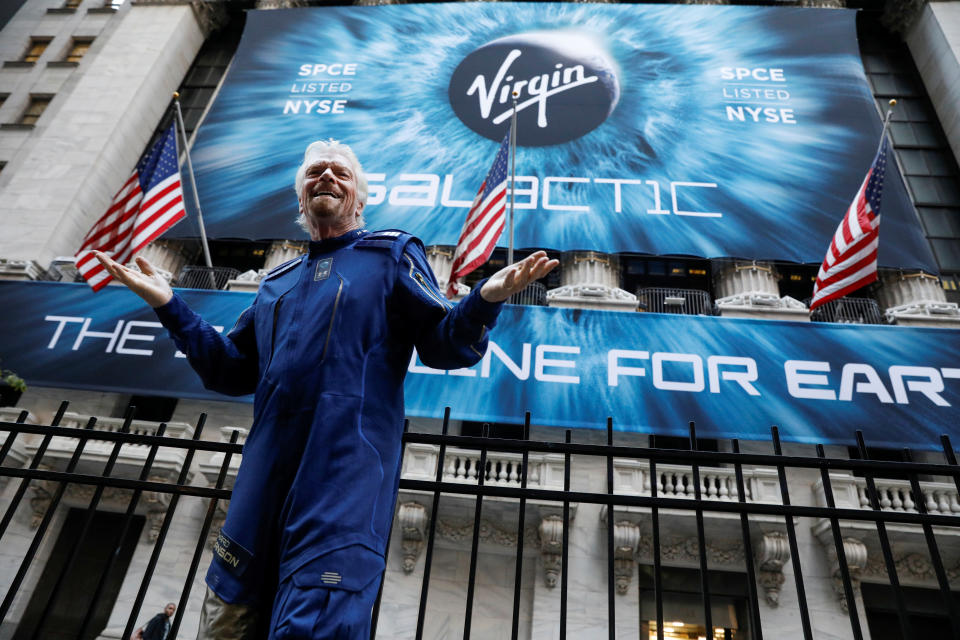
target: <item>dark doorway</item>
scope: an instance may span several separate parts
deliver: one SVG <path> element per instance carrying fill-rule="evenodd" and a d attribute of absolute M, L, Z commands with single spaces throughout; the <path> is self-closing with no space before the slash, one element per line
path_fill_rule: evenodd
<path fill-rule="evenodd" d="M 83 540 L 79 539 L 86 511 L 72 508 L 68 514 L 38 583 L 12 640 L 29 640 L 36 637 L 45 640 L 75 640 L 87 611 L 94 605 L 92 621 L 83 640 L 93 640 L 106 626 L 145 520 L 143 516 L 135 516 L 120 546 L 120 552 L 113 564 L 98 602 L 92 602 L 99 580 L 118 542 L 118 538 L 123 528 L 124 514 L 99 511 L 95 513 L 89 530 Z M 54 587 L 74 547 L 76 555 L 72 566 L 59 590 L 59 594 L 55 602 L 48 602 Z"/>

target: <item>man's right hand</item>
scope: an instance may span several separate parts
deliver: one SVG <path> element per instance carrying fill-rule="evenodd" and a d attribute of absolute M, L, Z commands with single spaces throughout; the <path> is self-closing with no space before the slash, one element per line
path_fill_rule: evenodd
<path fill-rule="evenodd" d="M 172 299 L 173 292 L 168 282 L 159 274 L 155 272 L 152 266 L 144 257 L 136 257 L 136 264 L 140 268 L 139 272 L 118 263 L 102 252 L 95 251 L 95 256 L 108 272 L 117 280 L 126 286 L 144 300 L 152 307 L 156 308 L 164 305 Z"/>

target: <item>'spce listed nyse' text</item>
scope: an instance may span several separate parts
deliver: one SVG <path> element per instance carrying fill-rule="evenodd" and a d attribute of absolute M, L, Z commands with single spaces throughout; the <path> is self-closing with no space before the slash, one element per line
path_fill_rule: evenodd
<path fill-rule="evenodd" d="M 290 97 L 284 101 L 283 115 L 336 115 L 344 113 L 348 104 L 348 98 L 340 97 L 351 92 L 358 67 L 356 63 L 310 63 L 299 65 L 297 79 L 291 86 L 289 91 Z M 338 94 L 332 97 L 325 97 L 331 94 Z M 309 97 L 302 96 L 309 93 Z"/>
<path fill-rule="evenodd" d="M 722 81 L 721 87 L 725 116 L 728 121 L 792 125 L 797 123 L 794 110 L 791 106 L 791 95 L 784 71 L 780 68 L 756 67 L 721 67 L 718 72 Z"/>

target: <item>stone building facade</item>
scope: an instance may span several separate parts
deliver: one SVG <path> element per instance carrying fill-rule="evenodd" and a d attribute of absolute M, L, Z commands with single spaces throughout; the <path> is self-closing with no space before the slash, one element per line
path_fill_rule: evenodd
<path fill-rule="evenodd" d="M 0 279 L 30 280 L 72 276 L 69 258 L 137 161 L 208 42 L 225 30 L 239 30 L 243 9 L 310 6 L 295 0 L 225 3 L 171 0 L 24 0 L 0 32 Z M 377 637 L 413 638 L 423 575 L 425 531 L 432 516 L 438 520 L 426 638 L 461 638 L 474 500 L 447 496 L 434 515 L 428 498 L 413 492 L 400 492 Z M 960 2 L 886 0 L 883 11 L 871 10 L 922 81 L 953 162 L 953 181 L 960 152 Z M 886 272 L 872 296 L 890 323 L 960 329 L 957 283 L 960 278 L 960 238 L 927 230 L 944 275 Z M 530 504 L 526 513 L 519 638 L 557 638 L 559 547 L 563 524 L 555 504 Z M 474 638 L 510 638 L 517 522 L 513 502 L 486 501 L 479 550 Z M 569 638 L 606 638 L 606 507 L 574 503 L 571 513 Z M 811 313 L 791 293 L 789 267 L 755 260 L 711 264 L 709 288 L 720 316 L 809 321 Z M 615 508 L 617 637 L 635 637 L 652 619 L 650 511 Z M 626 258 L 586 251 L 564 254 L 560 274 L 543 297 L 546 305 L 631 313 L 646 303 L 638 292 L 625 289 Z M 777 639 L 800 638 L 793 574 L 782 519 L 752 519 L 764 629 L 775 629 Z M 845 637 L 850 625 L 827 522 L 805 522 L 797 531 L 815 637 Z M 717 588 L 714 621 L 739 639 L 751 637 L 745 627 L 743 549 L 738 519 L 707 513 L 708 555 Z M 179 596 L 207 505 L 203 499 L 181 499 L 139 617 L 143 622 Z M 107 611 L 98 617 L 100 639 L 120 638 L 170 496 L 146 495 Z M 661 519 L 664 570 L 673 584 L 664 616 L 697 629 L 696 534 L 692 514 L 664 512 Z M 21 637 L 36 626 L 37 595 L 47 566 L 77 528 L 71 509 L 85 507 L 90 493 L 72 487 L 59 507 L 7 618 L 0 623 L 0 640 Z M 49 425 L 61 400 L 71 401 L 63 424 L 80 428 L 88 416 L 98 416 L 97 429 L 116 430 L 130 397 L 117 393 L 30 387 L 14 409 L 3 408 L 2 420 L 12 420 L 20 408 L 29 411 L 28 421 Z M 886 575 L 874 532 L 859 524 L 843 523 L 844 547 L 856 586 L 855 603 L 867 635 L 887 609 Z M 180 399 L 167 418 L 167 436 L 191 438 L 200 412 L 209 414 L 203 439 L 227 440 L 235 428 L 243 437 L 252 420 L 251 405 Z M 5 593 L 50 503 L 53 484 L 34 482 L 0 543 L 0 589 Z M 930 616 L 936 582 L 918 530 L 890 529 L 900 580 L 910 588 L 908 606 L 918 617 Z M 439 463 L 448 481 L 469 481 L 475 452 L 449 451 L 441 462 L 436 446 L 411 445 L 404 454 L 404 478 L 431 480 Z M 655 481 L 676 492 L 690 487 L 690 468 L 661 466 L 654 480 L 643 462 L 623 460 L 614 463 L 618 491 L 642 493 Z M 249 250 L 263 262 L 228 283 L 231 290 L 255 290 L 261 273 L 304 251 L 303 238 L 289 238 Z M 197 261 L 196 247 L 185 241 L 159 241 L 147 249 L 151 259 L 175 279 L 183 265 Z M 546 454 L 531 456 L 530 486 L 562 490 L 563 458 Z M 825 502 L 818 472 L 793 470 L 788 478 L 793 503 L 816 505 Z M 782 500 L 774 470 L 745 469 L 750 501 Z M 572 490 L 605 492 L 604 462 L 575 460 Z M 928 507 L 941 513 L 960 513 L 956 489 L 933 480 L 922 483 Z M 840 506 L 865 507 L 863 479 L 843 472 L 833 479 Z M 190 483 L 210 485 L 223 458 L 200 453 L 189 470 Z M 937 531 L 952 580 L 960 575 L 960 544 L 955 533 Z M 727 500 L 732 496 L 733 470 L 709 469 L 710 499 Z M 193 637 L 199 618 L 202 570 L 184 615 L 181 637 Z M 26 437 L 11 449 L 4 466 L 28 465 L 39 443 Z M 501 484 L 516 484 L 517 457 L 493 453 Z M 166 452 L 155 463 L 156 478 L 176 476 L 183 454 Z M 893 509 L 905 509 L 903 481 L 888 480 L 881 488 Z M 120 454 L 121 473 L 136 474 L 145 452 L 132 447 Z M 105 515 L 124 511 L 128 493 L 117 491 L 105 494 L 101 508 Z M 838 0 L 798 0 L 783 5 L 868 8 L 869 3 Z M 441 279 L 451 258 L 451 247 L 430 247 L 427 252 Z M 94 471 L 107 454 L 93 442 L 83 455 L 80 468 Z M 54 441 L 43 462 L 55 467 L 72 452 Z M 20 482 L 0 479 L 0 508 L 6 509 Z M 618 445 L 653 446 L 646 435 L 618 434 Z M 534 425 L 532 438 L 562 441 L 560 430 Z M 438 431 L 438 420 L 413 419 L 412 430 Z M 155 434 L 160 420 L 134 421 L 135 431 Z M 948 198 L 938 208 L 960 217 L 960 202 Z M 744 451 L 769 453 L 770 442 L 747 442 Z M 578 441 L 601 441 L 599 432 L 576 433 Z M 811 455 L 810 447 L 787 444 L 787 451 Z M 828 455 L 848 457 L 846 447 L 828 447 Z M 725 4 L 725 0 L 687 0 L 687 4 Z M 16 347 L 8 335 L 0 351 Z M 208 547 L 200 562 L 204 568 L 212 555 Z M 223 521 L 223 504 L 213 522 Z"/>

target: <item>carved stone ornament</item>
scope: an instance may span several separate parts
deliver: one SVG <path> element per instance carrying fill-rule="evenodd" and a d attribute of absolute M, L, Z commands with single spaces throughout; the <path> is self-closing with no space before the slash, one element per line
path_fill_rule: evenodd
<path fill-rule="evenodd" d="M 757 548 L 756 556 L 757 568 L 757 581 L 764 590 L 765 599 L 769 606 L 776 608 L 779 604 L 780 591 L 785 580 L 782 567 L 790 560 L 790 554 L 787 538 L 782 532 L 770 532 L 764 534 Z"/>
<path fill-rule="evenodd" d="M 843 548 L 853 589 L 859 589 L 862 574 L 868 563 L 868 550 L 866 546 L 861 540 L 854 538 L 843 538 Z M 833 587 L 838 599 L 838 604 L 845 613 L 849 612 L 849 605 L 846 596 L 836 551 L 832 544 L 827 547 L 832 569 Z"/>
<path fill-rule="evenodd" d="M 149 541 L 154 543 L 157 539 L 166 513 L 171 501 L 171 494 L 163 492 L 148 492 L 142 494 L 147 507 L 147 532 Z M 147 481 L 152 482 L 165 483 L 169 480 L 166 476 L 150 476 Z"/>
<path fill-rule="evenodd" d="M 562 563 L 562 543 L 564 524 L 562 516 L 550 515 L 542 519 L 539 528 L 541 554 L 545 568 L 544 580 L 547 587 L 552 589 L 557 585 Z"/>
<path fill-rule="evenodd" d="M 400 504 L 398 512 L 398 519 L 401 530 L 401 545 L 403 554 L 402 565 L 403 571 L 407 574 L 412 573 L 424 545 L 425 537 L 425 526 L 427 521 L 426 508 L 417 502 L 405 502 Z"/>
<path fill-rule="evenodd" d="M 481 542 L 486 542 L 508 547 L 517 545 L 517 536 L 516 531 L 507 531 L 488 521 L 482 519 L 479 528 L 479 538 Z M 456 542 L 473 539 L 473 521 L 453 522 L 438 519 L 436 533 L 446 539 Z M 527 527 L 524 531 L 525 544 L 530 544 L 530 540 L 536 540 L 537 531 L 532 527 Z"/>
<path fill-rule="evenodd" d="M 626 595 L 632 578 L 634 566 L 636 563 L 635 552 L 640 540 L 640 532 L 637 524 L 629 521 L 621 521 L 614 524 L 614 569 L 616 589 L 619 595 Z"/>
<path fill-rule="evenodd" d="M 33 494 L 30 499 L 30 503 L 32 511 L 30 526 L 33 530 L 38 527 L 45 516 L 51 503 L 55 483 L 41 480 L 32 482 L 29 486 Z M 50 468 L 40 464 L 38 468 L 42 470 L 51 470 Z"/>
<path fill-rule="evenodd" d="M 666 563 L 673 564 L 679 564 L 699 562 L 698 542 L 694 536 L 672 538 L 668 540 L 661 540 L 660 550 L 661 560 Z M 718 544 L 708 542 L 706 551 L 708 562 L 712 565 L 737 565 L 742 564 L 744 557 L 744 551 L 742 543 L 730 541 L 722 541 Z M 652 538 L 648 536 L 642 536 L 637 547 L 637 556 L 645 560 L 652 561 L 653 552 Z"/>
<path fill-rule="evenodd" d="M 927 556 L 919 553 L 907 553 L 894 556 L 894 563 L 897 574 L 907 580 L 918 582 L 932 582 L 936 580 L 936 574 L 932 564 Z M 878 576 L 886 576 L 887 572 L 885 563 L 882 556 L 871 556 L 863 573 Z M 957 582 L 960 577 L 960 560 L 951 568 L 945 568 L 948 581 Z"/>

